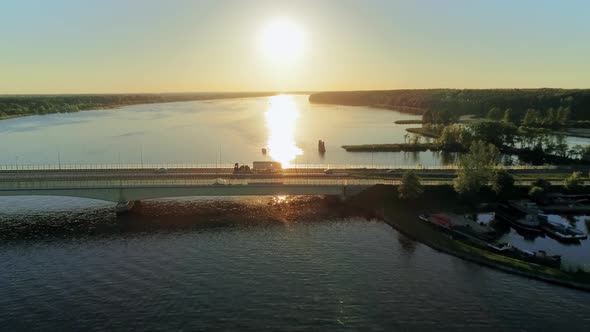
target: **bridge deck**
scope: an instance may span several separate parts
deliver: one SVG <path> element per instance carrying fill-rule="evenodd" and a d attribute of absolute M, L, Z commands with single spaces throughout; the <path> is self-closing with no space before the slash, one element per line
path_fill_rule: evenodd
<path fill-rule="evenodd" d="M 302 171 L 291 170 L 277 174 L 233 174 L 230 168 L 220 171 L 216 169 L 201 169 L 196 170 L 183 168 L 160 171 L 152 169 L 116 169 L 38 170 L 0 170 L 0 196 L 25 195 L 47 195 L 85 197 L 117 202 L 155 198 L 186 196 L 223 196 L 246 195 L 349 195 L 375 185 L 396 185 L 400 182 L 396 175 L 382 170 L 335 170 L 330 174 L 325 174 L 323 170 L 309 169 Z M 421 170 L 431 175 L 441 175 L 440 179 L 433 180 L 423 179 L 422 185 L 452 184 L 454 170 Z M 519 184 L 529 184 L 531 181 L 520 181 Z"/>

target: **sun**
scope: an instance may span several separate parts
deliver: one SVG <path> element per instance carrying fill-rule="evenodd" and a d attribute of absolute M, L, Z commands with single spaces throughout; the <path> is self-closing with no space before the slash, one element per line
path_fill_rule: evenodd
<path fill-rule="evenodd" d="M 268 59 L 275 62 L 286 63 L 292 62 L 302 54 L 304 49 L 304 34 L 301 28 L 291 20 L 284 18 L 275 19 L 267 23 L 263 28 L 261 32 L 260 39 L 261 47 L 264 54 Z"/>

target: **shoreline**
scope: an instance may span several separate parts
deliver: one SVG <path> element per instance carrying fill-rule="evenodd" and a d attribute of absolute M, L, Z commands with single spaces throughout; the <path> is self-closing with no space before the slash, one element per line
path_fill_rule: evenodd
<path fill-rule="evenodd" d="M 63 111 L 49 112 L 41 114 L 35 113 L 25 113 L 6 115 L 0 116 L 0 121 L 23 117 L 49 115 L 53 114 L 76 113 L 86 111 L 95 111 L 115 109 L 130 106 L 139 105 L 162 104 L 182 102 L 200 101 L 204 101 L 226 99 L 233 99 L 250 98 L 274 96 L 279 93 L 252 93 L 254 94 L 220 95 L 201 96 L 197 95 L 192 98 L 180 98 L 176 100 L 154 100 L 148 99 L 135 102 L 119 103 L 115 103 L 108 105 L 99 106 L 94 106 L 86 108 L 83 107 L 79 109 L 67 111 Z M 6 97 L 0 96 L 0 104 L 3 98 L 13 97 L 11 96 Z M 105 93 L 105 95 L 96 95 L 99 96 L 112 96 Z M 17 98 L 27 98 L 21 96 Z M 42 98 L 40 97 L 30 97 L 33 98 Z M 52 97 L 53 95 L 48 96 Z"/>
<path fill-rule="evenodd" d="M 371 144 L 349 145 L 340 146 L 348 152 L 420 152 L 429 151 L 436 152 L 440 151 L 447 152 L 465 152 L 464 148 L 456 146 L 442 146 L 437 143 L 392 143 L 388 144 Z"/>
<path fill-rule="evenodd" d="M 471 255 L 439 245 L 434 244 L 433 242 L 422 239 L 401 227 L 384 213 L 377 213 L 377 214 L 381 220 L 393 228 L 404 235 L 437 251 L 484 266 L 497 269 L 501 271 L 523 276 L 529 278 L 543 281 L 559 285 L 585 291 L 590 292 L 590 284 L 581 283 L 573 281 L 565 280 L 547 275 L 539 274 L 526 271 L 505 265 L 500 264 L 495 262 Z"/>
<path fill-rule="evenodd" d="M 375 187 L 358 195 L 349 203 L 361 208 L 369 209 L 374 215 L 394 229 L 408 237 L 433 249 L 465 260 L 502 271 L 567 287 L 590 292 L 590 273 L 581 269 L 579 265 L 562 265 L 558 268 L 538 264 L 499 254 L 485 248 L 454 238 L 449 234 L 442 232 L 431 225 L 419 220 L 418 216 L 423 213 L 444 212 L 465 213 L 473 210 L 474 206 L 466 209 L 465 203 L 458 201 L 458 197 L 449 185 L 430 186 L 426 189 L 421 199 L 414 201 L 402 201 L 397 196 L 397 186 L 383 186 Z M 478 203 L 494 202 L 494 196 L 493 191 L 479 193 Z"/>

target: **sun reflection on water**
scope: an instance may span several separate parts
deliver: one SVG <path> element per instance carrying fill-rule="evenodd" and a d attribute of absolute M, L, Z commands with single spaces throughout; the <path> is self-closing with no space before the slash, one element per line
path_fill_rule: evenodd
<path fill-rule="evenodd" d="M 298 155 L 302 155 L 303 151 L 296 145 L 295 138 L 295 134 L 296 122 L 299 115 L 299 111 L 292 97 L 284 95 L 270 97 L 269 107 L 265 115 L 266 121 L 266 125 L 268 129 L 268 139 L 267 146 L 269 150 L 269 154 L 272 159 L 281 163 L 283 167 L 290 167 L 292 162 Z"/>

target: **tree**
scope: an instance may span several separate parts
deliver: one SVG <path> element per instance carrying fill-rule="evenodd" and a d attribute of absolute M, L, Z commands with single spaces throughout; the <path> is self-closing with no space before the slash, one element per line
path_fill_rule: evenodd
<path fill-rule="evenodd" d="M 522 124 L 525 126 L 534 126 L 537 124 L 539 116 L 537 111 L 533 109 L 528 109 L 523 119 Z"/>
<path fill-rule="evenodd" d="M 590 145 L 588 145 L 584 147 L 583 146 L 582 151 L 580 157 L 583 160 L 589 161 L 590 159 Z"/>
<path fill-rule="evenodd" d="M 568 190 L 572 191 L 576 191 L 580 189 L 582 186 L 583 182 L 582 177 L 582 173 L 580 172 L 573 172 L 571 175 L 564 180 L 564 187 Z"/>
<path fill-rule="evenodd" d="M 443 109 L 433 114 L 434 122 L 439 123 L 445 124 L 449 124 L 457 122 L 458 118 L 456 114 L 451 111 L 447 109 Z"/>
<path fill-rule="evenodd" d="M 418 177 L 413 170 L 409 170 L 403 173 L 400 185 L 398 187 L 398 198 L 406 200 L 412 200 L 417 198 L 421 196 L 423 192 L 423 188 Z"/>
<path fill-rule="evenodd" d="M 513 176 L 505 170 L 494 170 L 491 180 L 492 186 L 492 190 L 498 195 L 506 194 L 510 192 L 514 189 L 514 185 L 515 181 Z"/>
<path fill-rule="evenodd" d="M 561 126 L 567 126 L 569 122 L 571 114 L 571 109 L 568 107 L 559 107 L 557 111 L 556 118 L 557 123 Z"/>
<path fill-rule="evenodd" d="M 500 108 L 494 107 L 492 108 L 491 108 L 487 114 L 487 118 L 491 120 L 498 121 L 500 121 L 504 115 L 502 110 Z"/>
<path fill-rule="evenodd" d="M 542 120 L 541 119 L 543 127 L 554 127 L 556 123 L 556 113 L 554 109 L 552 108 L 550 108 L 546 111 L 545 116 Z"/>
<path fill-rule="evenodd" d="M 470 146 L 473 138 L 471 133 L 462 126 L 460 125 L 452 125 L 444 127 L 438 139 L 438 143 L 448 148 L 457 147 L 461 146 L 461 147 L 465 148 Z"/>
<path fill-rule="evenodd" d="M 470 124 L 468 128 L 475 140 L 479 140 L 499 146 L 505 145 L 513 145 L 514 137 L 516 134 L 517 130 L 515 126 L 509 123 L 495 122 L 483 121 Z"/>
<path fill-rule="evenodd" d="M 433 114 L 431 110 L 427 110 L 423 113 L 422 118 L 423 125 L 424 124 L 429 124 L 433 123 Z"/>
<path fill-rule="evenodd" d="M 534 199 L 537 200 L 541 199 L 544 195 L 545 193 L 545 189 L 541 187 L 536 186 L 532 186 L 529 191 L 529 196 Z"/>
<path fill-rule="evenodd" d="M 504 111 L 504 115 L 502 121 L 505 123 L 513 123 L 514 121 L 514 116 L 512 111 L 513 110 L 509 108 Z"/>
<path fill-rule="evenodd" d="M 573 158 L 582 159 L 586 149 L 581 145 L 578 144 L 574 146 L 568 151 L 570 157 Z"/>
<path fill-rule="evenodd" d="M 539 178 L 532 182 L 533 187 L 534 186 L 539 187 L 543 189 L 548 189 L 550 186 L 551 188 L 551 183 L 549 181 L 542 178 Z"/>
<path fill-rule="evenodd" d="M 556 137 L 556 141 L 554 150 L 557 155 L 563 157 L 567 157 L 568 150 L 568 146 L 563 135 L 557 135 Z"/>
<path fill-rule="evenodd" d="M 494 145 L 486 143 L 480 140 L 472 143 L 469 153 L 463 155 L 459 158 L 457 176 L 454 182 L 454 188 L 458 193 L 463 194 L 477 193 L 484 184 L 486 184 L 492 173 L 493 165 L 494 165 L 498 154 L 498 150 Z"/>

